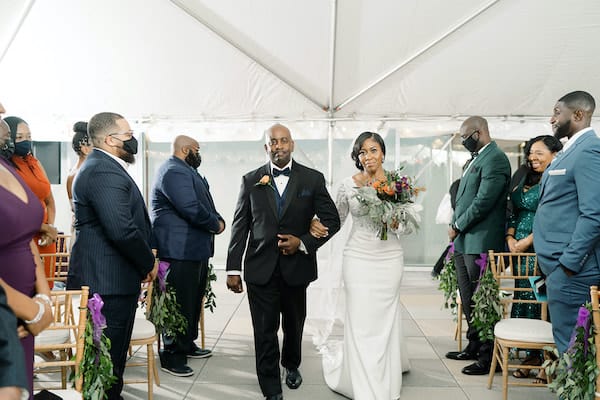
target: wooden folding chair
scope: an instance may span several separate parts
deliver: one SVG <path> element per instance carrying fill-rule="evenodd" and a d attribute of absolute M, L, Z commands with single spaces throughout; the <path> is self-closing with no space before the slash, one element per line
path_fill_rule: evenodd
<path fill-rule="evenodd" d="M 499 286 L 499 294 L 503 311 L 502 318 L 496 325 L 494 329 L 494 347 L 491 367 L 488 379 L 488 389 L 491 389 L 497 364 L 502 368 L 503 400 L 507 399 L 509 385 L 520 386 L 535 386 L 546 387 L 546 383 L 534 383 L 529 381 L 509 382 L 508 377 L 509 370 L 518 368 L 528 370 L 537 369 L 541 367 L 513 363 L 509 356 L 510 349 L 516 349 L 543 350 L 547 347 L 555 347 L 552 332 L 552 326 L 547 320 L 547 302 L 538 300 L 518 299 L 514 294 L 520 292 L 533 292 L 531 286 L 520 288 L 515 286 L 515 282 L 529 280 L 529 277 L 538 275 L 537 257 L 535 253 L 510 253 L 489 251 L 490 266 Z M 517 304 L 541 304 L 541 319 L 510 318 L 510 306 Z M 500 296 L 501 293 L 512 293 L 512 296 Z"/>

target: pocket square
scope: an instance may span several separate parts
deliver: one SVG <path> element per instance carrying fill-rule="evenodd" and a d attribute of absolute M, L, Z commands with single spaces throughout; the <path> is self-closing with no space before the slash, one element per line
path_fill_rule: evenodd
<path fill-rule="evenodd" d="M 313 193 L 312 192 L 310 189 L 302 189 L 298 194 L 297 198 L 298 197 L 308 197 L 312 196 Z"/>
<path fill-rule="evenodd" d="M 549 170 L 548 173 L 550 175 L 565 175 L 567 170 L 565 169 L 557 169 L 555 170 Z"/>

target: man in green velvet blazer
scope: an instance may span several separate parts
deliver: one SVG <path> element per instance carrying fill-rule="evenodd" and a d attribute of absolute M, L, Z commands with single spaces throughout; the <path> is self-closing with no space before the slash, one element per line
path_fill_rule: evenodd
<path fill-rule="evenodd" d="M 465 120 L 460 129 L 463 146 L 472 153 L 472 158 L 465 166 L 457 194 L 455 211 L 449 233 L 450 240 L 454 240 L 457 279 L 465 316 L 469 325 L 467 336 L 469 343 L 463 351 L 446 353 L 447 358 L 461 360 L 478 360 L 476 362 L 463 368 L 462 372 L 469 375 L 481 375 L 489 373 L 493 343 L 488 341 L 482 342 L 477 331 L 471 324 L 472 298 L 480 276 L 480 265 L 477 265 L 482 253 L 487 254 L 488 250 L 504 251 L 505 215 L 506 203 L 511 173 L 510 163 L 506 155 L 490 137 L 487 121 L 483 118 L 475 116 Z"/>

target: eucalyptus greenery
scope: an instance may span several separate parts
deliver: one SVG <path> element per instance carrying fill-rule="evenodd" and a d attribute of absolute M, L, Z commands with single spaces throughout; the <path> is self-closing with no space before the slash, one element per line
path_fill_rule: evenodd
<path fill-rule="evenodd" d="M 209 263 L 208 268 L 205 295 L 206 301 L 205 299 L 204 307 L 214 313 L 214 308 L 216 308 L 216 295 L 212 289 L 212 281 L 217 281 L 217 276 L 214 270 L 213 265 Z"/>
<path fill-rule="evenodd" d="M 92 316 L 88 313 L 84 336 L 84 352 L 77 377 L 83 375 L 83 383 L 82 398 L 85 400 L 100 400 L 106 398 L 106 391 L 115 383 L 117 379 L 113 374 L 113 363 L 109 352 L 111 345 L 110 340 L 103 333 L 98 344 L 94 342 L 94 329 L 92 320 Z"/>
<path fill-rule="evenodd" d="M 501 307 L 499 293 L 499 286 L 490 268 L 487 268 L 487 257 L 483 254 L 479 261 L 482 272 L 480 276 L 479 284 L 472 298 L 474 305 L 471 322 L 473 323 L 473 327 L 478 331 L 480 340 L 485 341 L 494 341 L 494 326 L 501 318 Z"/>
<path fill-rule="evenodd" d="M 457 305 L 457 290 L 458 288 L 454 257 L 454 247 L 452 244 L 444 260 L 444 266 L 441 272 L 438 276 L 439 283 L 438 287 L 444 295 L 444 301 L 443 306 L 452 310 L 455 320 L 461 316 L 456 315 Z"/>
<path fill-rule="evenodd" d="M 175 289 L 171 286 L 165 283 L 164 290 L 158 282 L 159 278 L 157 276 L 152 293 L 152 303 L 148 316 L 148 320 L 154 324 L 158 332 L 161 332 L 165 335 L 175 337 L 178 333 L 185 334 L 187 327 L 187 319 L 182 315 L 181 310 L 176 298 Z"/>
<path fill-rule="evenodd" d="M 548 386 L 550 390 L 556 393 L 560 398 L 572 400 L 593 400 L 595 395 L 595 388 L 596 378 L 600 372 L 596 360 L 596 353 L 593 322 L 591 324 L 591 307 L 589 303 L 580 308 L 577 323 L 573 332 L 568 349 L 560 356 L 556 348 L 548 348 L 555 356 L 555 360 L 547 360 L 543 365 L 547 375 L 552 377 L 552 381 Z"/>

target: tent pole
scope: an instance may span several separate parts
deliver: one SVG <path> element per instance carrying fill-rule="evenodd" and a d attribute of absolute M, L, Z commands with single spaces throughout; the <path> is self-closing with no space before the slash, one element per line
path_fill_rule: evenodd
<path fill-rule="evenodd" d="M 328 117 L 332 119 L 329 123 L 328 134 L 328 161 L 327 184 L 331 188 L 333 184 L 333 134 L 335 123 L 333 119 L 335 111 L 334 106 L 335 69 L 336 36 L 337 22 L 337 0 L 332 0 L 331 5 L 331 20 L 330 43 L 330 64 L 329 87 L 329 92 Z"/>
<path fill-rule="evenodd" d="M 24 11 L 22 14 L 18 24 L 7 43 L 5 47 L 0 56 L 0 63 L 1 63 L 16 37 L 35 2 L 35 0 L 30 0 L 26 6 Z"/>
<path fill-rule="evenodd" d="M 488 3 L 460 22 L 452 27 L 438 38 L 434 40 L 389 71 L 381 76 L 353 95 L 343 101 L 335 107 L 335 111 L 338 111 L 377 85 L 407 65 L 438 44 L 459 29 L 477 17 L 495 4 L 501 0 L 493 0 Z"/>
<path fill-rule="evenodd" d="M 200 23 L 212 32 L 218 37 L 232 46 L 254 62 L 273 75 L 285 84 L 303 96 L 321 110 L 326 110 L 327 106 L 319 103 L 317 100 L 301 89 L 293 84 L 282 76 L 254 57 L 247 51 L 231 39 L 228 38 L 215 27 L 206 20 L 202 18 L 185 5 L 183 1 L 179 0 L 170 0 L 173 4 Z"/>

